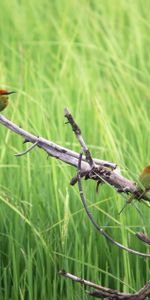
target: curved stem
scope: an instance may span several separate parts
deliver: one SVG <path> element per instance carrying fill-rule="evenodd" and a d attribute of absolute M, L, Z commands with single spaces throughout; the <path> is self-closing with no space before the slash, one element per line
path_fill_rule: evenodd
<path fill-rule="evenodd" d="M 92 214 L 87 205 L 85 196 L 84 195 L 81 180 L 80 171 L 81 173 L 81 168 L 82 152 L 81 152 L 79 157 L 78 168 L 78 172 L 77 177 L 78 175 L 78 187 L 81 199 L 86 212 L 90 220 L 94 226 L 105 238 L 113 243 L 113 244 L 126 251 L 133 254 L 145 257 L 150 257 L 150 254 L 148 254 L 134 250 L 125 246 L 118 242 L 114 240 L 111 236 L 106 233 L 103 229 L 95 220 Z"/>

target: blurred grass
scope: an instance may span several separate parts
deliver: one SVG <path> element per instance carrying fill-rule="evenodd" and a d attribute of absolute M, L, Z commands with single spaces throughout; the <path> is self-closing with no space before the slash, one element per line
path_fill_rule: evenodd
<path fill-rule="evenodd" d="M 80 152 L 80 148 L 69 126 L 64 125 L 63 108 L 68 106 L 81 128 L 87 144 L 91 147 L 93 155 L 103 159 L 111 160 L 119 164 L 124 175 L 135 180 L 144 166 L 149 164 L 150 132 L 150 98 L 149 94 L 150 78 L 150 57 L 149 53 L 150 43 L 149 33 L 150 25 L 150 0 L 141 1 L 109 0 L 77 1 L 73 0 L 53 1 L 10 1 L 6 0 L 1 2 L 0 35 L 1 44 L 0 51 L 0 86 L 18 91 L 16 96 L 12 96 L 9 107 L 4 111 L 4 115 L 25 129 Z M 1 242 L 0 257 L 0 299 L 87 299 L 82 287 L 58 277 L 57 272 L 63 269 L 109 287 L 131 292 L 140 288 L 150 276 L 149 261 L 123 252 L 103 239 L 92 227 L 83 210 L 77 189 L 69 186 L 69 182 L 75 171 L 71 168 L 52 158 L 47 158 L 45 153 L 37 149 L 23 157 L 17 158 L 12 155 L 23 149 L 22 139 L 0 125 L 0 187 L 0 238 Z M 125 200 L 108 187 L 103 187 L 100 194 L 96 195 L 94 182 L 85 182 L 84 187 L 92 211 L 95 217 L 115 239 L 139 251 L 148 251 L 147 247 L 135 239 L 134 232 L 144 230 L 150 235 L 148 209 L 138 202 L 142 217 L 133 206 L 128 207 L 120 217 L 118 213 Z"/>

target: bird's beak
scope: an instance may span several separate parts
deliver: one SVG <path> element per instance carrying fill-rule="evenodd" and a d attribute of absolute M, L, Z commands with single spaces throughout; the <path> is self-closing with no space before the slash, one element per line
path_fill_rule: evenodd
<path fill-rule="evenodd" d="M 17 92 L 13 91 L 9 91 L 11 92 L 7 92 L 7 95 L 9 95 Z"/>

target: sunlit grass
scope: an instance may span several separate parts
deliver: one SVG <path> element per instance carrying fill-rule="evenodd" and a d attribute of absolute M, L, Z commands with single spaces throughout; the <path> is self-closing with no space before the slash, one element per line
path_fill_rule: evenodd
<path fill-rule="evenodd" d="M 126 177 L 136 180 L 144 165 L 150 164 L 149 154 L 150 144 L 150 95 L 149 91 L 150 81 L 149 53 L 150 1 L 127 1 L 123 0 L 77 1 L 72 0 L 54 1 L 10 1 L 6 0 L 1 2 L 0 35 L 1 40 L 0 55 L 0 86 L 18 91 L 16 95 L 12 95 L 9 107 L 4 111 L 4 115 L 23 128 L 37 135 L 42 136 L 68 148 L 81 151 L 69 125 L 65 125 L 63 113 L 65 107 L 69 108 L 82 130 L 83 135 L 94 157 L 111 160 L 117 163 Z M 68 299 L 88 299 L 81 287 L 59 277 L 57 271 L 63 269 L 101 284 L 117 289 L 131 292 L 140 288 L 150 276 L 148 260 L 124 252 L 109 243 L 94 230 L 83 209 L 77 187 L 69 186 L 70 179 L 77 171 L 53 158 L 47 158 L 47 154 L 37 148 L 25 156 L 16 158 L 13 154 L 22 151 L 26 146 L 22 144 L 22 139 L 0 125 L 0 187 L 0 238 L 1 242 L 0 257 L 0 299 Z M 118 213 L 124 204 L 125 198 L 117 194 L 111 187 L 103 186 L 97 196 L 94 183 L 87 181 L 83 183 L 89 206 L 95 217 L 102 227 L 118 241 L 139 251 L 147 252 L 148 248 L 137 240 L 134 233 L 143 230 L 150 235 L 148 209 L 138 202 L 141 214 L 131 204 L 119 217 Z"/>

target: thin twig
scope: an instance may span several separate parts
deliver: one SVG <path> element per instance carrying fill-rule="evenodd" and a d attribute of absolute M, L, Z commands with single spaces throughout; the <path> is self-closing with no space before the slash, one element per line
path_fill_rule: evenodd
<path fill-rule="evenodd" d="M 38 145 L 38 141 L 36 141 L 36 142 L 32 144 L 29 148 L 22 152 L 15 154 L 15 156 L 20 157 L 18 156 L 22 156 L 28 153 L 29 152 Z"/>
<path fill-rule="evenodd" d="M 81 131 L 79 127 L 74 120 L 71 114 L 67 108 L 65 108 L 64 111 L 64 116 L 65 116 L 72 127 L 73 131 L 74 131 L 77 138 L 80 144 L 83 149 L 83 151 L 85 154 L 86 158 L 89 163 L 90 166 L 93 167 L 94 167 L 94 162 L 92 158 L 91 154 L 82 136 Z"/>
<path fill-rule="evenodd" d="M 86 212 L 90 220 L 95 227 L 106 239 L 110 241 L 117 246 L 122 249 L 130 253 L 145 257 L 150 257 L 150 254 L 148 254 L 133 250 L 133 249 L 127 247 L 116 241 L 110 236 L 106 233 L 100 225 L 98 225 L 93 216 L 87 205 L 85 197 L 83 191 L 81 180 L 80 171 L 81 173 L 81 168 L 82 152 L 81 152 L 79 157 L 78 168 L 78 187 L 81 199 L 82 202 Z"/>

